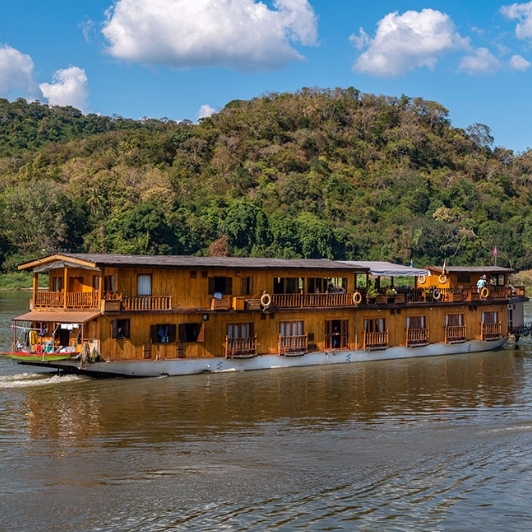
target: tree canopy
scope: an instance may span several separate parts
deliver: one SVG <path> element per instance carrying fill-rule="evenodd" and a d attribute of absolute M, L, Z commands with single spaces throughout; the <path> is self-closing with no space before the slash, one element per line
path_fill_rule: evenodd
<path fill-rule="evenodd" d="M 0 100 L 0 268 L 11 271 L 17 262 L 57 251 L 156 254 L 197 254 L 222 253 L 238 256 L 255 256 L 385 260 L 422 266 L 429 264 L 491 264 L 495 245 L 498 251 L 498 263 L 518 269 L 532 269 L 531 151 L 520 154 L 495 146 L 488 125 L 474 124 L 465 129 L 454 128 L 443 105 L 419 98 L 376 96 L 353 89 L 302 89 L 295 93 L 267 94 L 248 101 L 233 100 L 220 112 L 195 124 L 161 119 L 134 120 L 85 114 L 71 107 L 52 107 L 36 102 Z"/>

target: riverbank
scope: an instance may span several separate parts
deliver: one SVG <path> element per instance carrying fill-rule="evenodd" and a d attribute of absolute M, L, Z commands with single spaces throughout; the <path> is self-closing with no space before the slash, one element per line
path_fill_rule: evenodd
<path fill-rule="evenodd" d="M 32 281 L 33 277 L 31 273 L 25 272 L 13 272 L 9 273 L 0 275 L 0 290 L 32 290 Z"/>

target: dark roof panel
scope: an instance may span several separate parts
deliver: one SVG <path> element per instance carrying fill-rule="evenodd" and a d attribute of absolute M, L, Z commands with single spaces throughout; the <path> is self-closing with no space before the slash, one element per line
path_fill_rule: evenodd
<path fill-rule="evenodd" d="M 73 259 L 93 264 L 98 267 L 102 266 L 178 268 L 188 269 L 193 268 L 248 269 L 284 269 L 346 271 L 346 270 L 366 272 L 368 268 L 358 267 L 325 259 L 286 259 L 264 258 L 210 257 L 203 257 L 167 255 L 148 256 L 134 255 L 106 254 L 61 253 L 53 256 L 56 258 L 61 257 Z M 27 263 L 28 268 L 35 266 L 35 260 L 31 263 Z M 46 258 L 38 263 L 46 262 Z"/>

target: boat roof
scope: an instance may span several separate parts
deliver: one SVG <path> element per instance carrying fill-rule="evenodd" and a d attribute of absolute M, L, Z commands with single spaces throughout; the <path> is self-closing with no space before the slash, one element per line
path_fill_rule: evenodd
<path fill-rule="evenodd" d="M 427 267 L 433 272 L 442 273 L 445 268 L 445 273 L 453 273 L 460 274 L 458 273 L 484 274 L 508 274 L 516 272 L 514 269 L 510 268 L 494 266 L 455 266 L 435 267 L 431 266 Z"/>
<path fill-rule="evenodd" d="M 13 321 L 44 322 L 67 323 L 84 323 L 91 320 L 101 314 L 101 312 L 92 310 L 92 311 L 66 310 L 54 311 L 31 311 L 15 318 L 13 318 Z"/>
<path fill-rule="evenodd" d="M 356 263 L 341 262 L 324 259 L 287 259 L 240 257 L 203 257 L 172 255 L 149 255 L 94 254 L 72 253 L 61 253 L 19 265 L 18 270 L 31 270 L 37 273 L 63 267 L 84 268 L 99 270 L 103 267 L 147 267 L 180 269 L 207 268 L 230 269 L 266 269 L 319 270 L 332 272 L 349 270 L 366 273 L 369 269 Z"/>
<path fill-rule="evenodd" d="M 340 261 L 351 266 L 368 269 L 370 274 L 377 276 L 401 277 L 416 276 L 426 276 L 430 275 L 430 271 L 426 269 L 423 269 L 406 266 L 383 261 Z"/>

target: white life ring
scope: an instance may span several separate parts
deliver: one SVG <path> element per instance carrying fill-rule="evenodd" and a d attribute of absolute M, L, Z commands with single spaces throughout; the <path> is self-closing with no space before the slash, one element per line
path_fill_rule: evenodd
<path fill-rule="evenodd" d="M 489 296 L 489 289 L 487 287 L 483 287 L 480 291 L 480 296 L 485 299 L 486 298 Z"/>
<path fill-rule="evenodd" d="M 434 289 L 433 292 L 433 298 L 436 302 L 437 301 L 441 299 L 442 295 L 441 291 L 437 289 Z"/>
<path fill-rule="evenodd" d="M 362 301 L 362 295 L 360 292 L 356 291 L 353 295 L 353 303 L 356 305 L 360 304 Z"/>
<path fill-rule="evenodd" d="M 439 280 L 440 284 L 445 284 L 448 280 L 448 279 L 447 275 L 443 274 L 439 276 Z"/>
<path fill-rule="evenodd" d="M 260 301 L 263 306 L 264 307 L 266 308 L 270 306 L 271 302 L 271 296 L 268 294 L 266 293 L 262 295 Z"/>
<path fill-rule="evenodd" d="M 420 284 L 424 284 L 426 280 L 425 276 L 423 275 L 422 275 L 418 277 L 418 281 Z"/>

